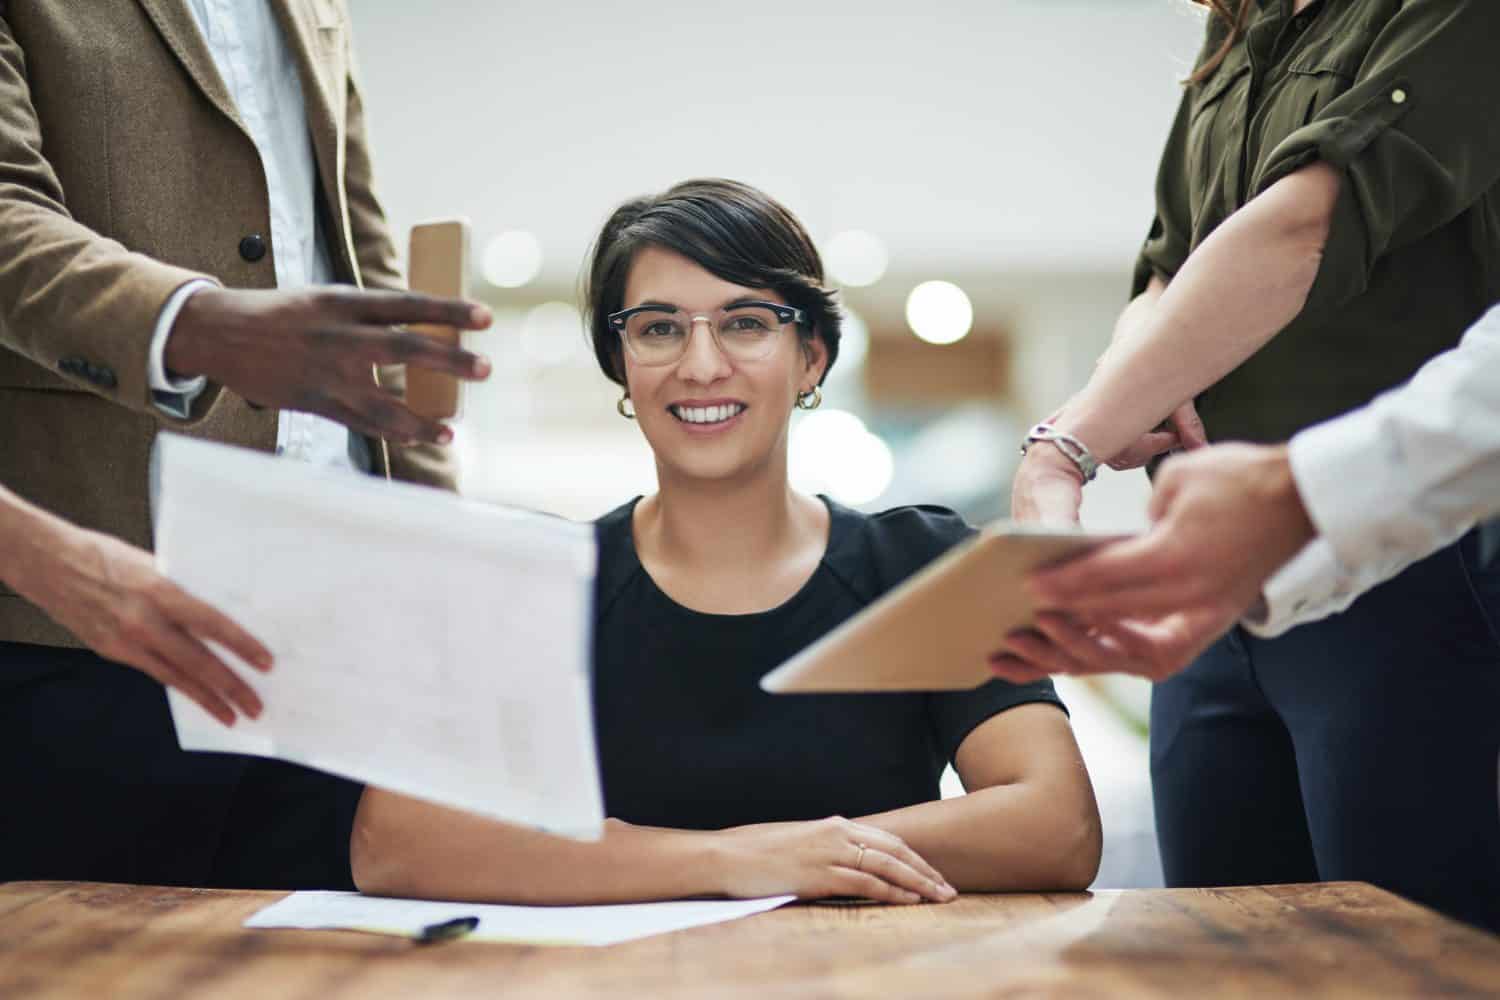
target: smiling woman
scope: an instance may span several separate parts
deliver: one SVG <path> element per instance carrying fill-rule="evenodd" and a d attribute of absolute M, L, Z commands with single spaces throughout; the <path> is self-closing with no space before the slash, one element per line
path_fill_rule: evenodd
<path fill-rule="evenodd" d="M 973 691 L 936 694 L 777 696 L 759 690 L 759 678 L 972 532 L 955 513 L 936 507 L 902 507 L 869 517 L 788 485 L 788 429 L 793 407 L 814 408 L 838 348 L 839 314 L 814 247 L 797 219 L 761 192 L 731 181 L 701 179 L 622 205 L 607 222 L 594 251 L 585 297 L 596 355 L 604 374 L 624 388 L 620 412 L 636 419 L 655 456 L 660 491 L 622 506 L 597 521 L 600 559 L 595 628 L 595 714 L 608 821 L 602 842 L 582 843 L 485 820 L 370 788 L 362 801 L 352 843 L 355 880 L 363 890 L 382 894 L 530 903 L 606 903 L 705 895 L 855 896 L 888 902 L 947 902 L 960 890 L 1082 890 L 1100 863 L 1100 828 L 1094 796 L 1068 722 L 1050 682 L 1016 685 L 996 680 Z M 938 776 L 952 762 L 969 794 L 940 800 Z"/>

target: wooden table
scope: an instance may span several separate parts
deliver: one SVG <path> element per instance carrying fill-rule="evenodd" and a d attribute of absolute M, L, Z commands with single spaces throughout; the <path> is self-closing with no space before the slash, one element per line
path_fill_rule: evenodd
<path fill-rule="evenodd" d="M 242 921 L 282 893 L 33 882 L 0 885 L 0 998 L 75 997 L 355 998 L 436 996 L 873 997 L 1240 995 L 1500 995 L 1500 941 L 1360 882 L 1210 890 L 1134 890 L 1072 895 L 967 896 L 941 907 L 793 906 L 759 916 L 602 949 L 529 947 L 458 941 L 423 947 L 402 939 L 349 932 L 242 929 Z"/>

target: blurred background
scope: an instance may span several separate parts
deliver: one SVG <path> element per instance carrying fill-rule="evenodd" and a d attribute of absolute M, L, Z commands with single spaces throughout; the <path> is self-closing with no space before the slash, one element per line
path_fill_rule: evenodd
<path fill-rule="evenodd" d="M 797 213 L 817 241 L 850 319 L 820 410 L 795 416 L 791 455 L 795 483 L 867 510 L 923 501 L 953 507 L 977 524 L 1005 515 L 1019 437 L 1085 381 L 1128 294 L 1131 263 L 1151 221 L 1155 169 L 1181 88 L 1203 34 L 1202 10 L 1186 0 L 933 0 L 922 4 L 768 0 L 753 5 L 684 0 L 585 6 L 541 0 L 446 0 L 439 4 L 349 0 L 381 195 L 399 242 L 413 222 L 462 214 L 474 223 L 472 292 L 496 308 L 496 325 L 470 342 L 496 360 L 497 376 L 467 397 L 459 438 L 467 495 L 589 519 L 654 486 L 651 455 L 635 427 L 614 412 L 619 391 L 598 372 L 581 328 L 576 291 L 583 257 L 606 216 L 621 200 L 697 176 L 727 176 L 759 186 Z M 1159 885 L 1145 757 L 1146 684 L 1116 678 L 1099 683 L 1060 682 L 1101 801 L 1108 843 L 1099 887 Z M 1144 524 L 1145 476 L 1104 472 L 1086 492 L 1085 525 L 1126 531 Z"/>

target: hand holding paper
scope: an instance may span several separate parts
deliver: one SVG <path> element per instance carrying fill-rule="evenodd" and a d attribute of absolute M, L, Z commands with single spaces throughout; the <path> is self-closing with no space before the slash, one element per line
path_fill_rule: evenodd
<path fill-rule="evenodd" d="M 271 647 L 279 668 L 256 679 L 266 707 L 262 717 L 227 731 L 181 694 L 169 695 L 182 747 L 279 757 L 488 816 L 578 836 L 597 837 L 603 818 L 594 744 L 588 674 L 594 545 L 590 526 L 469 502 L 439 491 L 324 472 L 253 453 L 164 434 L 158 444 L 157 548 L 160 567 L 183 587 L 223 608 Z"/>

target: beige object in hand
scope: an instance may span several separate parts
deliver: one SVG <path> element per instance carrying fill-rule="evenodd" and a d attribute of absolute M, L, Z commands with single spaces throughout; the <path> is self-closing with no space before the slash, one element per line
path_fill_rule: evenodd
<path fill-rule="evenodd" d="M 1028 571 L 1075 556 L 1120 536 L 1041 528 L 1002 521 L 991 525 L 942 556 L 762 679 L 761 688 L 773 693 L 969 690 L 993 678 L 987 658 L 1001 647 L 1007 632 L 1034 623 L 1034 608 L 1023 584 Z"/>
<path fill-rule="evenodd" d="M 408 256 L 409 288 L 413 291 L 440 297 L 466 299 L 468 287 L 470 227 L 467 219 L 446 219 L 417 224 L 411 230 Z M 449 419 L 461 415 L 462 381 L 451 375 L 417 367 L 409 367 L 407 371 L 406 400 L 408 407 L 419 415 L 434 419 Z M 453 344 L 459 342 L 459 331 L 452 327 L 423 324 L 411 326 L 413 331 Z"/>

